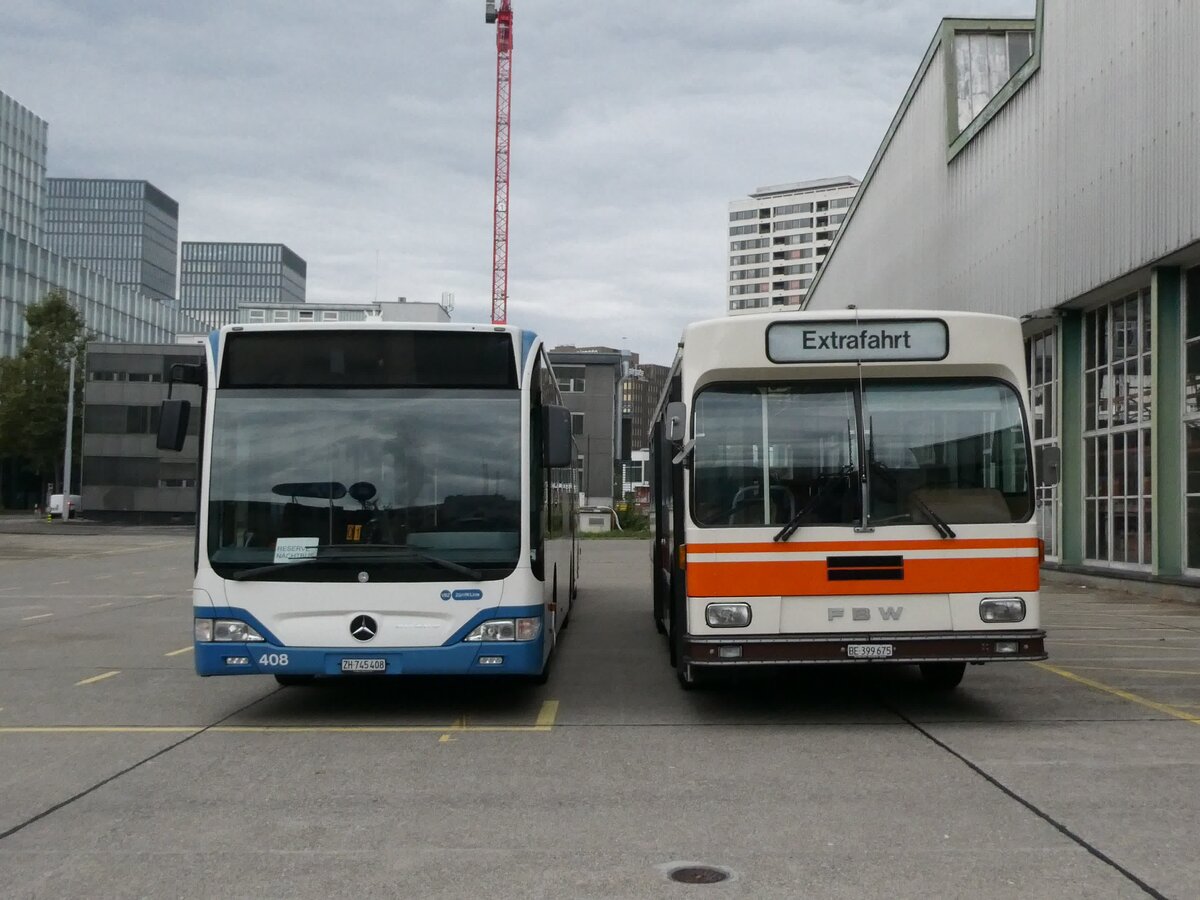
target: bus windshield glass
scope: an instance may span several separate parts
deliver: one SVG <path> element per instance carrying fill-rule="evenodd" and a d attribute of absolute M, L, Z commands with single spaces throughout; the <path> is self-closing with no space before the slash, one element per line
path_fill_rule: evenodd
<path fill-rule="evenodd" d="M 868 447 L 868 524 L 928 522 L 930 512 L 948 523 L 999 523 L 1025 521 L 1032 513 L 1030 463 L 1020 401 L 1012 386 L 996 381 L 939 381 L 866 383 L 862 404 Z"/>
<path fill-rule="evenodd" d="M 926 523 L 985 523 L 1026 521 L 1032 513 L 1030 463 L 1019 397 L 1009 385 L 989 380 L 867 381 L 861 388 L 857 381 L 721 385 L 702 389 L 694 403 L 693 516 L 698 525 L 713 527 L 768 525 L 872 525 Z M 865 524 L 862 503 L 864 479 L 867 501 Z"/>
<path fill-rule="evenodd" d="M 504 577 L 515 569 L 520 547 L 520 396 L 517 390 L 367 390 L 241 389 L 218 391 L 215 406 L 208 501 L 208 555 L 216 573 L 229 578 L 309 581 L 354 580 L 364 573 L 370 580 L 425 581 Z"/>
<path fill-rule="evenodd" d="M 785 384 L 781 385 L 724 385 L 704 390 L 695 400 L 695 518 L 698 524 L 712 526 L 783 524 L 799 516 L 802 524 L 855 524 L 860 518 L 861 493 L 857 478 L 859 454 L 854 392 L 850 385 Z"/>

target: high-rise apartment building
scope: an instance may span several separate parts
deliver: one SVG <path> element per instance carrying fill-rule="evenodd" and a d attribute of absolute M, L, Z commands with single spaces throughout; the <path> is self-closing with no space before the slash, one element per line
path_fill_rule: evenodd
<path fill-rule="evenodd" d="M 803 305 L 810 284 L 823 263 L 830 244 L 845 218 L 860 182 L 855 177 L 839 177 L 761 187 L 744 199 L 729 203 L 728 220 L 729 259 L 727 287 L 727 309 L 729 314 L 798 309 Z"/>
<path fill-rule="evenodd" d="M 48 124 L 43 120 L 8 96 L 0 92 L 0 232 L 8 232 L 23 240 L 36 242 L 41 238 L 44 201 Z"/>
<path fill-rule="evenodd" d="M 297 304 L 305 302 L 306 284 L 306 261 L 281 243 L 183 242 L 181 256 L 179 297 L 182 310 L 214 327 L 239 321 L 239 306 L 245 304 Z"/>
<path fill-rule="evenodd" d="M 178 253 L 178 202 L 146 181 L 78 178 L 48 178 L 47 183 L 47 205 L 44 225 L 47 245 L 58 253 L 82 263 L 120 284 L 126 285 L 160 301 L 173 301 L 175 297 Z"/>

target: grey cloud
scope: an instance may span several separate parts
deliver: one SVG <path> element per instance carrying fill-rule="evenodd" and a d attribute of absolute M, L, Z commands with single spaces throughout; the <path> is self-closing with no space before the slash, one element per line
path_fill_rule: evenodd
<path fill-rule="evenodd" d="M 376 296 L 435 300 L 443 289 L 456 291 L 458 320 L 486 320 L 490 310 L 495 35 L 483 22 L 483 2 L 215 2 L 180 4 L 158 0 L 13 4 L 0 31 L 0 88 L 51 121 L 51 174 L 148 178 L 180 201 L 183 239 L 282 240 L 309 261 L 310 298 L 362 301 Z M 585 3 L 515 0 L 510 277 L 510 321 L 538 329 L 553 342 L 623 344 L 651 361 L 668 362 L 684 323 L 724 312 L 725 204 L 760 185 L 840 174 L 862 176 L 942 15 L 1032 15 L 1035 0 L 712 0 Z"/>

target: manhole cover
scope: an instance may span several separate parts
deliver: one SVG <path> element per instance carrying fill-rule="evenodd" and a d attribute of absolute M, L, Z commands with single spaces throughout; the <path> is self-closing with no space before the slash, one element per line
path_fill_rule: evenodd
<path fill-rule="evenodd" d="M 711 884 L 721 882 L 727 879 L 729 875 L 726 871 L 706 866 L 688 866 L 672 870 L 669 874 L 670 879 L 679 883 L 692 884 Z"/>

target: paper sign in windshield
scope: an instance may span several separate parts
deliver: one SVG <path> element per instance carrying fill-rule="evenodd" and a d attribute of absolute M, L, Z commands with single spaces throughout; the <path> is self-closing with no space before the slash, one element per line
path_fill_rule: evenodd
<path fill-rule="evenodd" d="M 276 541 L 274 555 L 274 563 L 283 563 L 299 560 L 316 558 L 318 554 L 319 537 L 284 538 L 280 537 Z"/>

